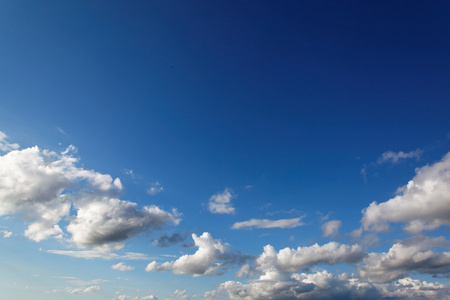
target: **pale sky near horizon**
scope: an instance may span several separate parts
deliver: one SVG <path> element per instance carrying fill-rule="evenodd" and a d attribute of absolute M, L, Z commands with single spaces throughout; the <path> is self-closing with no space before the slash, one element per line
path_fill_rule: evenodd
<path fill-rule="evenodd" d="M 201 299 L 450 299 L 450 117 L 450 3 L 443 1 L 344 1 L 1 1 L 0 14 L 0 299 L 87 299 L 104 300 Z"/>

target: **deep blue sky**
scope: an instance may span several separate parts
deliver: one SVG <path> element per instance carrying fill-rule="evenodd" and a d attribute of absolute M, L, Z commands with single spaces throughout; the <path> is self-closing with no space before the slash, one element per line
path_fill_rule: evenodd
<path fill-rule="evenodd" d="M 348 235 L 361 226 L 362 211 L 374 201 L 381 203 L 394 197 L 397 189 L 416 177 L 416 168 L 435 164 L 449 151 L 450 71 L 450 4 L 445 1 L 344 1 L 86 1 L 1 1 L 0 6 L 0 130 L 9 137 L 2 142 L 21 144 L 18 152 L 35 145 L 60 153 L 70 145 L 76 146 L 77 167 L 119 177 L 124 187 L 118 198 L 136 203 L 138 208 L 154 204 L 167 211 L 176 208 L 182 215 L 179 225 L 136 233 L 121 251 L 139 252 L 150 256 L 192 254 L 196 248 L 183 248 L 180 243 L 170 248 L 155 247 L 152 241 L 165 234 L 180 233 L 188 244 L 193 244 L 190 234 L 207 232 L 245 254 L 259 256 L 268 243 L 278 250 L 287 247 L 295 248 L 336 241 L 343 244 L 364 243 L 364 234 L 356 240 Z M 0 212 L 0 230 L 14 233 L 7 239 L 12 251 L 29 242 L 23 232 L 36 216 L 17 217 L 28 213 L 18 210 Z M 134 281 L 146 282 L 150 276 L 163 276 L 167 280 L 192 281 L 190 295 L 213 290 L 222 282 L 233 279 L 236 268 L 218 277 L 192 277 L 167 273 L 146 273 L 135 275 Z M 302 225 L 290 228 L 230 230 L 233 224 L 254 219 L 278 220 L 301 218 Z M 380 242 L 365 252 L 388 251 L 396 238 L 402 240 L 420 233 L 404 232 L 401 225 L 409 222 L 390 219 L 394 225 L 391 232 L 379 234 Z M 59 244 L 50 238 L 30 245 L 41 250 L 42 261 L 50 255 L 57 256 L 64 266 L 84 261 L 44 252 L 55 249 L 77 249 L 81 244 Z M 224 194 L 228 189 L 234 213 L 212 214 L 209 204 L 213 195 Z M 330 213 L 328 220 L 340 221 L 339 233 L 327 236 L 320 227 L 327 221 L 320 218 Z M 168 298 L 177 285 L 162 282 L 171 287 L 163 291 L 152 285 L 147 292 L 162 299 Z M 58 223 L 69 241 L 76 241 L 66 227 L 72 220 L 66 216 Z M 99 274 L 110 271 L 111 261 L 88 261 L 99 268 Z M 90 180 L 83 177 L 80 183 L 63 187 L 62 194 L 71 193 Z M 111 299 L 118 296 L 101 292 L 104 288 L 89 295 L 95 299 Z M 427 233 L 431 236 L 449 235 L 444 226 Z M 381 161 L 382 154 L 389 151 L 400 160 Z M 74 201 L 69 216 L 76 215 L 82 204 Z M 107 275 L 79 274 L 87 281 Z M 152 195 L 145 191 L 152 187 L 164 190 Z M 47 282 L 42 292 L 58 289 Z M 75 276 L 62 272 L 45 276 Z M 9 297 L 17 292 L 18 299 L 27 295 L 11 290 Z M 6 147 L 2 155 L 14 149 Z M 332 273 L 334 267 L 323 266 Z M 137 296 L 129 291 L 129 298 Z"/>

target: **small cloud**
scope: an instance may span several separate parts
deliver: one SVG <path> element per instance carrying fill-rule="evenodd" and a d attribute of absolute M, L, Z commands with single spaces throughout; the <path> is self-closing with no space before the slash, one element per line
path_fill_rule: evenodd
<path fill-rule="evenodd" d="M 239 229 L 252 227 L 261 228 L 293 228 L 304 225 L 304 223 L 300 220 L 304 217 L 297 217 L 299 218 L 285 219 L 274 220 L 262 219 L 252 219 L 247 221 L 234 223 L 231 228 L 234 229 Z"/>
<path fill-rule="evenodd" d="M 124 169 L 123 172 L 124 174 L 129 176 L 134 179 L 135 177 L 134 171 L 131 169 Z"/>
<path fill-rule="evenodd" d="M 414 158 L 418 160 L 423 153 L 424 151 L 419 149 L 415 149 L 417 150 L 409 152 L 406 153 L 402 151 L 395 153 L 397 152 L 389 151 L 385 152 L 378 158 L 377 163 L 379 165 L 387 163 L 396 164 L 405 159 Z"/>
<path fill-rule="evenodd" d="M 187 292 L 186 290 L 177 290 L 179 289 L 175 290 L 172 294 L 173 297 L 177 297 L 179 298 L 186 299 L 188 297 Z"/>
<path fill-rule="evenodd" d="M 338 220 L 332 220 L 325 223 L 321 226 L 321 228 L 323 232 L 323 236 L 325 237 L 332 236 L 336 236 L 339 232 L 340 227 L 342 226 L 342 222 Z"/>
<path fill-rule="evenodd" d="M 99 286 L 89 286 L 91 287 L 83 288 L 66 288 L 66 291 L 70 294 L 79 294 L 92 293 L 97 291 L 101 289 L 100 288 Z"/>
<path fill-rule="evenodd" d="M 58 127 L 56 127 L 56 130 L 62 134 L 68 137 L 69 136 L 62 128 Z"/>
<path fill-rule="evenodd" d="M 164 189 L 159 182 L 160 181 L 155 181 L 157 182 L 152 182 L 150 187 L 147 191 L 147 194 L 154 196 L 155 195 L 159 194 L 159 193 L 164 191 Z"/>
<path fill-rule="evenodd" d="M 271 216 L 279 214 L 299 215 L 301 214 L 297 209 L 293 208 L 293 209 L 286 211 L 288 210 L 279 210 L 265 213 L 270 216 Z"/>
<path fill-rule="evenodd" d="M 231 200 L 236 197 L 236 196 L 232 194 L 232 190 L 227 188 L 221 193 L 217 193 L 210 197 L 208 206 L 211 213 L 220 214 L 234 214 L 235 212 L 235 208 L 231 205 Z"/>
<path fill-rule="evenodd" d="M 114 270 L 123 271 L 130 271 L 134 269 L 136 267 L 130 266 L 125 265 L 123 262 L 119 262 L 121 263 L 116 264 L 110 267 Z"/>
<path fill-rule="evenodd" d="M 162 236 L 157 240 L 153 240 L 153 244 L 157 247 L 169 247 L 178 243 L 184 242 L 189 236 L 189 232 L 185 232 L 183 235 L 177 232 L 169 236 L 170 235 L 165 234 Z M 184 243 L 183 243 L 183 247 L 189 247 L 192 245 L 188 245 Z"/>
<path fill-rule="evenodd" d="M 361 169 L 360 174 L 362 175 L 364 179 L 364 183 L 367 183 L 367 167 L 365 166 Z"/>
<path fill-rule="evenodd" d="M 0 230 L 0 235 L 4 236 L 2 237 L 5 238 L 10 238 L 12 236 L 12 232 L 10 231 L 4 230 Z"/>
<path fill-rule="evenodd" d="M 15 143 L 12 144 L 6 141 L 6 140 L 8 136 L 4 133 L 0 131 L 0 151 L 7 152 L 18 149 L 20 146 L 19 144 Z"/>
<path fill-rule="evenodd" d="M 252 185 L 247 185 L 246 184 L 245 189 L 250 190 L 254 188 L 254 186 Z"/>

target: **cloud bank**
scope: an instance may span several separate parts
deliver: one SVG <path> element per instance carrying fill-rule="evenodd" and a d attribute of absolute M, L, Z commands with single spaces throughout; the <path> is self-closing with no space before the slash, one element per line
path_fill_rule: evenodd
<path fill-rule="evenodd" d="M 36 146 L 20 150 L 13 150 L 0 157 L 0 216 L 13 215 L 23 216 L 24 220 L 29 226 L 25 231 L 25 236 L 36 242 L 52 237 L 65 240 L 70 233 L 69 241 L 80 248 L 97 248 L 106 247 L 112 249 L 118 249 L 122 247 L 122 242 L 140 233 L 159 229 L 166 224 L 179 224 L 179 215 L 175 210 L 168 212 L 156 206 L 145 206 L 139 209 L 135 203 L 118 199 L 123 188 L 120 179 L 114 179 L 109 175 L 77 167 L 78 159 L 72 155 L 76 147 L 70 146 L 65 152 L 59 153 L 46 150 L 41 150 Z M 63 218 L 68 221 L 67 232 L 60 227 L 60 222 Z M 6 143 L 2 141 L 3 149 Z M 77 213 L 71 214 L 72 209 Z"/>

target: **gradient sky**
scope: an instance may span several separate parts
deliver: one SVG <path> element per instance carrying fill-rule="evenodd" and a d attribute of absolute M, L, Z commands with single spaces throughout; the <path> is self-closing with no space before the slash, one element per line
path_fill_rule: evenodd
<path fill-rule="evenodd" d="M 450 299 L 450 227 L 450 3 L 444 1 L 148 1 L 0 1 L 0 298 L 5 299 L 84 299 L 113 300 L 188 299 Z"/>

